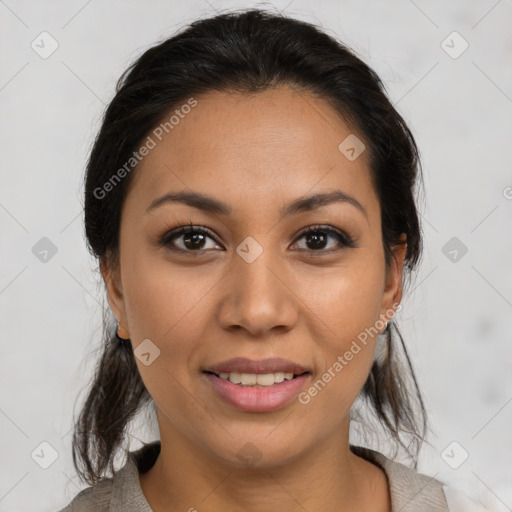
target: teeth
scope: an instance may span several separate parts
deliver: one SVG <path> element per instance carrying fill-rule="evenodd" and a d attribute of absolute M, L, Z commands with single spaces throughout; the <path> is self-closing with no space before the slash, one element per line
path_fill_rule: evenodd
<path fill-rule="evenodd" d="M 252 386 L 256 385 L 265 387 L 274 385 L 276 383 L 280 383 L 286 380 L 292 380 L 295 374 L 291 373 L 278 372 L 263 374 L 254 374 L 230 372 L 231 373 L 223 372 L 218 375 L 219 377 L 225 380 L 229 380 L 230 382 L 244 386 Z"/>
<path fill-rule="evenodd" d="M 256 374 L 250 374 L 242 373 L 241 375 L 240 373 L 241 384 L 244 385 L 249 385 L 251 386 L 256 384 L 257 382 L 257 378 Z"/>

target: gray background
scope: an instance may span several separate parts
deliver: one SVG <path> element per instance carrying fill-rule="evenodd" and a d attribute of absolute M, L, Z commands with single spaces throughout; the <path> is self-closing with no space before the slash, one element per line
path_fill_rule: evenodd
<path fill-rule="evenodd" d="M 419 145 L 424 164 L 426 203 L 420 202 L 424 222 L 425 256 L 398 320 L 413 359 L 437 436 L 422 451 L 419 470 L 466 490 L 472 497 L 495 502 L 494 509 L 512 510 L 512 342 L 509 323 L 512 318 L 512 139 L 512 4 L 511 0 L 451 1 L 321 1 L 290 0 L 268 3 L 295 17 L 316 23 L 355 49 L 381 76 L 392 100 L 411 127 Z M 0 219 L 2 237 L 0 275 L 1 330 L 0 387 L 0 511 L 56 509 L 65 505 L 80 489 L 71 461 L 71 423 L 77 397 L 82 400 L 94 363 L 93 350 L 99 337 L 103 294 L 95 264 L 85 249 L 81 214 L 83 170 L 88 151 L 97 130 L 104 106 L 113 96 L 115 81 L 132 60 L 149 46 L 197 18 L 220 10 L 253 5 L 257 2 L 99 1 L 35 2 L 8 0 L 0 2 L 2 64 L 0 68 L 1 160 Z M 156 434 L 138 425 L 132 431 L 134 449 Z M 58 251 L 43 261 L 35 253 L 46 236 Z M 39 54 L 51 49 L 52 39 L 39 35 L 46 30 L 59 46 L 47 59 Z M 41 442 L 49 443 L 59 456 L 46 470 L 39 465 L 51 462 L 51 448 Z M 459 464 L 466 451 L 470 456 L 457 470 L 451 467 Z"/>

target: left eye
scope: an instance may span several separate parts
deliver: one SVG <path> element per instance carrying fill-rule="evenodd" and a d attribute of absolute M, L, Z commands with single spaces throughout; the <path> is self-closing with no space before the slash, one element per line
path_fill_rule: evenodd
<path fill-rule="evenodd" d="M 348 236 L 332 228 L 319 226 L 308 227 L 308 230 L 299 237 L 299 241 L 304 238 L 306 240 L 306 244 L 312 245 L 314 249 L 308 248 L 316 252 L 320 252 L 328 250 L 325 246 L 328 239 L 333 238 L 337 240 L 342 246 L 353 247 L 353 242 Z"/>

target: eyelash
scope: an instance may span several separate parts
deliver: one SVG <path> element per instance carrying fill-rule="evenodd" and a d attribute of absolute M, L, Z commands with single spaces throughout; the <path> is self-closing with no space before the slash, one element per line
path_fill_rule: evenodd
<path fill-rule="evenodd" d="M 219 245 L 212 231 L 207 228 L 195 226 L 191 223 L 189 225 L 167 230 L 163 236 L 158 240 L 159 245 L 166 247 L 172 246 L 171 241 L 180 236 L 186 234 L 202 234 L 211 238 Z M 346 234 L 336 229 L 320 225 L 310 225 L 301 233 L 297 236 L 295 243 L 307 235 L 315 233 L 324 233 L 335 238 L 342 244 L 342 248 L 351 248 L 355 247 L 354 241 Z M 169 249 L 173 251 L 192 254 L 196 253 L 200 254 L 209 249 L 189 250 L 174 247 Z M 336 252 L 337 249 L 322 249 L 318 250 L 300 249 L 300 251 L 308 251 L 317 254 L 326 254 Z"/>

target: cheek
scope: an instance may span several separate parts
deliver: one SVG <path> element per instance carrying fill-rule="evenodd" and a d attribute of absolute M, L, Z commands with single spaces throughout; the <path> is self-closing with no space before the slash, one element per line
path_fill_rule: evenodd
<path fill-rule="evenodd" d="M 310 312 L 307 317 L 313 324 L 309 327 L 316 335 L 315 339 L 319 365 L 319 371 L 315 378 L 320 380 L 312 392 L 312 396 L 324 395 L 318 402 L 318 407 L 322 408 L 334 404 L 342 410 L 352 404 L 366 380 L 372 366 L 378 334 L 383 328 L 379 321 L 382 301 L 384 270 L 377 259 L 368 259 L 365 265 L 361 257 L 358 264 L 350 265 L 336 270 L 336 274 L 316 282 L 315 292 L 305 292 L 305 303 Z M 314 289 L 309 285 L 308 290 Z"/>
<path fill-rule="evenodd" d="M 134 262 L 125 265 L 125 276 L 126 308 L 132 342 L 136 355 L 142 351 L 138 347 L 148 339 L 157 347 L 157 357 L 148 365 L 143 363 L 143 358 L 135 358 L 142 379 L 149 393 L 160 410 L 176 425 L 183 423 L 182 428 L 186 430 L 187 424 L 184 419 L 191 422 L 195 417 L 199 423 L 205 422 L 204 412 L 198 409 L 197 401 L 192 398 L 192 391 L 197 370 L 197 360 L 198 348 L 204 344 L 204 328 L 199 320 L 211 316 L 211 306 L 208 293 L 216 283 L 210 279 L 202 279 L 196 271 L 183 271 L 172 265 L 167 261 L 157 261 L 153 259 L 150 265 Z"/>
<path fill-rule="evenodd" d="M 209 294 L 216 281 L 198 268 L 194 269 L 190 268 L 181 269 L 162 258 L 146 257 L 143 261 L 126 263 L 124 275 L 126 308 L 130 330 L 136 340 L 150 338 L 160 345 L 165 346 L 172 342 L 174 351 L 176 342 L 188 346 L 199 338 L 194 332 L 200 328 L 198 318 L 206 313 Z"/>
<path fill-rule="evenodd" d="M 308 317 L 316 322 L 318 333 L 320 337 L 328 347 L 337 350 L 341 350 L 367 328 L 374 326 L 379 318 L 382 304 L 384 281 L 384 269 L 379 260 L 370 255 L 366 258 L 360 253 L 356 259 L 349 261 L 345 264 L 322 275 L 312 276 L 302 280 L 304 302 L 309 310 Z"/>

